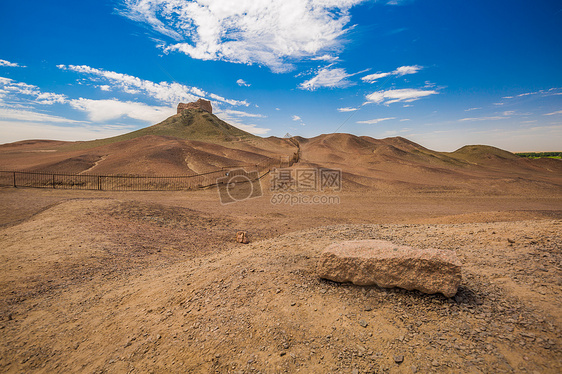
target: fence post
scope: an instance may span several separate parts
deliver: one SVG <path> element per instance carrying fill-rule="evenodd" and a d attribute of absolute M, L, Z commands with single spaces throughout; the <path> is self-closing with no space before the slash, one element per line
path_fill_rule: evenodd
<path fill-rule="evenodd" d="M 98 174 L 97 178 L 97 182 L 98 188 L 96 189 L 101 190 L 100 176 Z"/>
<path fill-rule="evenodd" d="M 53 189 L 57 188 L 55 186 L 55 174 L 53 174 L 52 177 L 52 183 Z"/>
<path fill-rule="evenodd" d="M 16 173 L 14 170 L 13 175 L 13 184 L 14 188 L 17 188 L 16 179 Z"/>

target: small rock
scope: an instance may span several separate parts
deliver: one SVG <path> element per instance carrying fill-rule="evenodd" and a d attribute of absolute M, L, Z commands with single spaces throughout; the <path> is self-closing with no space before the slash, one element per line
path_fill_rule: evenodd
<path fill-rule="evenodd" d="M 515 243 L 515 240 L 508 238 L 507 239 L 508 243 L 513 244 Z"/>
<path fill-rule="evenodd" d="M 249 240 L 246 231 L 238 231 L 236 234 L 236 240 L 238 243 L 247 244 L 249 243 Z"/>
<path fill-rule="evenodd" d="M 395 363 L 400 364 L 404 361 L 404 356 L 402 355 L 395 355 L 394 358 Z"/>
<path fill-rule="evenodd" d="M 364 328 L 366 328 L 368 325 L 367 321 L 366 321 L 363 319 L 359 321 L 359 325 L 363 327 Z"/>

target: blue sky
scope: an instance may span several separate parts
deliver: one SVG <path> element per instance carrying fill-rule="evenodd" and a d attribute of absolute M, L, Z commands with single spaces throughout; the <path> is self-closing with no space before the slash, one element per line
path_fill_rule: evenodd
<path fill-rule="evenodd" d="M 231 124 L 261 136 L 283 136 L 287 133 L 309 137 L 325 133 L 342 132 L 375 137 L 403 136 L 435 150 L 452 151 L 466 144 L 489 144 L 512 151 L 562 151 L 562 4 L 557 1 L 472 1 L 430 0 L 381 1 L 341 0 L 98 0 L 64 1 L 2 0 L 0 10 L 0 143 L 29 139 L 87 140 L 112 136 L 155 124 L 174 114 L 178 101 L 187 102 L 201 97 L 213 101 L 214 113 Z"/>

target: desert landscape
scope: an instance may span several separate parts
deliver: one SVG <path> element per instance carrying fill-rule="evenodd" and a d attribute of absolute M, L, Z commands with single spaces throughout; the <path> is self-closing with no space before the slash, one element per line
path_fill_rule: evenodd
<path fill-rule="evenodd" d="M 159 124 L 117 137 L 87 142 L 32 140 L 0 145 L 0 170 L 93 175 L 188 175 L 239 168 L 269 170 L 259 181 L 261 192 L 249 198 L 222 205 L 220 186 L 174 191 L 119 191 L 54 188 L 17 188 L 6 186 L 0 188 L 0 367 L 2 372 L 245 373 L 559 373 L 562 369 L 561 335 L 562 331 L 562 161 L 554 159 L 527 159 L 491 146 L 467 145 L 454 152 L 436 152 L 401 137 L 378 139 L 341 133 L 305 138 L 259 138 L 222 121 L 205 108 L 189 107 Z M 376 238 L 420 249 L 432 248 L 455 252 L 462 264 L 462 281 L 455 296 L 333 282 L 319 277 L 315 268 L 323 249 L 335 242 Z M 341 190 L 275 190 L 272 178 L 285 161 L 290 174 L 302 170 L 341 170 Z M 330 196 L 328 203 L 306 204 L 304 196 Z M 235 241 L 237 231 L 247 231 L 250 244 Z"/>

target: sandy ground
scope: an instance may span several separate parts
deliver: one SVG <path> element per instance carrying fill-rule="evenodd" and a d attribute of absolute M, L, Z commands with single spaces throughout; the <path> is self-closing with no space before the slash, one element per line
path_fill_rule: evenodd
<path fill-rule="evenodd" d="M 320 205 L 271 204 L 272 195 L 221 206 L 216 190 L 192 192 L 123 192 L 70 191 L 5 188 L 0 194 L 0 372 L 144 372 L 245 373 L 310 372 L 375 373 L 380 372 L 557 373 L 562 371 L 561 333 L 562 329 L 562 195 L 485 195 L 418 193 L 395 195 L 359 192 L 339 194 L 340 204 Z M 454 250 L 463 262 L 463 282 L 455 298 L 399 290 L 338 284 L 319 279 L 313 270 L 320 251 L 335 240 L 379 238 L 409 245 Z M 236 230 L 248 230 L 252 242 L 247 245 L 233 243 Z"/>

